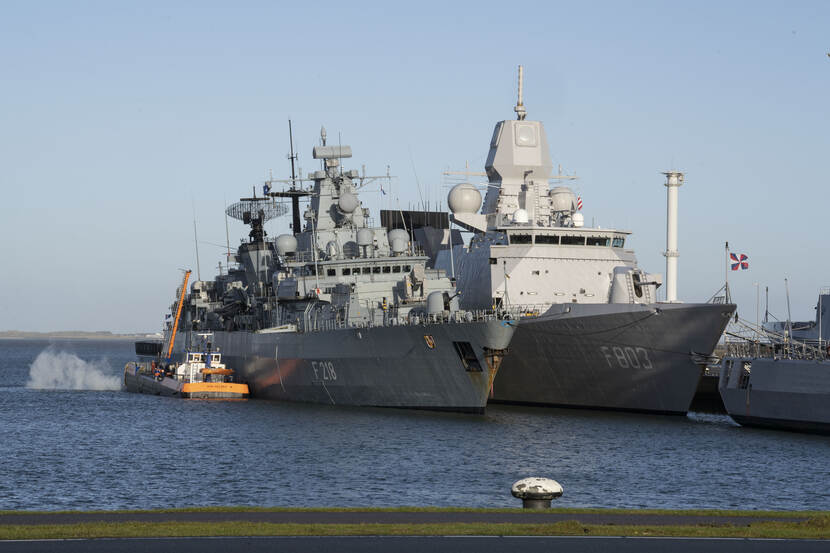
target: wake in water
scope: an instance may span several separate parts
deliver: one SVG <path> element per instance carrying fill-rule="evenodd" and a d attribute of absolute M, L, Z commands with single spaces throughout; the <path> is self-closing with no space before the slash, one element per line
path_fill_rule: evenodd
<path fill-rule="evenodd" d="M 35 389 L 68 390 L 120 390 L 120 376 L 112 376 L 113 370 L 105 360 L 86 361 L 73 354 L 46 349 L 40 353 L 30 366 L 29 378 L 25 387 Z"/>

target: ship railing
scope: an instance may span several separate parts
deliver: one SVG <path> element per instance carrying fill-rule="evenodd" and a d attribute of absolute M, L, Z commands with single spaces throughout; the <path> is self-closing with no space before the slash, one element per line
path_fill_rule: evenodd
<path fill-rule="evenodd" d="M 753 357 L 775 359 L 820 360 L 825 360 L 829 357 L 827 351 L 804 342 L 795 342 L 760 340 L 738 340 L 725 342 L 725 355 L 735 357 Z"/>
<path fill-rule="evenodd" d="M 289 264 L 308 264 L 318 262 L 330 261 L 331 259 L 322 252 L 315 256 L 313 252 L 307 251 L 299 251 L 289 256 L 282 256 L 283 261 Z M 357 256 L 349 256 L 334 260 L 346 262 L 355 260 L 372 259 L 376 259 L 380 261 L 388 261 L 396 257 L 364 257 L 362 254 Z M 403 253 L 402 255 L 408 257 L 426 257 L 424 249 L 420 245 L 416 245 Z"/>
<path fill-rule="evenodd" d="M 298 332 L 320 332 L 344 329 L 355 329 L 379 327 L 432 325 L 439 324 L 460 324 L 501 320 L 509 320 L 518 318 L 503 310 L 496 311 L 490 310 L 464 310 L 434 315 L 409 313 L 405 315 L 399 315 L 398 308 L 390 307 L 385 310 L 381 308 L 369 308 L 367 319 L 359 321 L 350 321 L 339 318 L 321 318 L 314 313 L 304 313 L 302 319 L 297 322 Z"/>

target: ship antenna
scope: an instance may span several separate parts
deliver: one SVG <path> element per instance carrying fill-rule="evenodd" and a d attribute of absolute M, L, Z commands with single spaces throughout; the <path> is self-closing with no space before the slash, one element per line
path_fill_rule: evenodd
<path fill-rule="evenodd" d="M 293 149 L 293 138 L 292 123 L 290 119 L 288 121 L 289 130 L 290 148 L 290 153 L 289 158 L 291 161 L 291 169 L 292 189 L 296 189 L 296 179 L 295 162 L 298 158 Z"/>
<path fill-rule="evenodd" d="M 517 104 L 514 108 L 514 110 L 517 114 L 517 119 L 521 121 L 525 120 L 526 114 L 526 110 L 523 104 L 523 66 L 519 64 L 518 69 L 518 95 Z"/>

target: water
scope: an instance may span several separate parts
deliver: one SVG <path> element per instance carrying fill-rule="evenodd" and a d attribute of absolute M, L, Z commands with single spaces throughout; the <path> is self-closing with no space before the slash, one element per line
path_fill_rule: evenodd
<path fill-rule="evenodd" d="M 830 509 L 830 438 L 736 427 L 726 416 L 694 415 L 682 418 L 549 409 L 490 406 L 485 416 L 289 404 L 253 400 L 245 402 L 203 402 L 124 393 L 119 390 L 122 366 L 134 357 L 131 342 L 95 341 L 26 341 L 0 341 L 0 510 L 119 509 L 225 505 L 288 506 L 448 506 L 515 507 L 520 503 L 508 494 L 512 482 L 536 474 L 561 481 L 566 492 L 556 505 L 566 507 L 727 508 L 762 509 Z"/>

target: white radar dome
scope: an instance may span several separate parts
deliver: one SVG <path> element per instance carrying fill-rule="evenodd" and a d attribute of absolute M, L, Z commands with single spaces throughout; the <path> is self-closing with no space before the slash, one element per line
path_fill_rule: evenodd
<path fill-rule="evenodd" d="M 529 221 L 529 215 L 527 211 L 520 208 L 513 212 L 512 219 L 513 223 L 518 224 L 527 224 Z"/>
<path fill-rule="evenodd" d="M 572 217 L 573 225 L 575 227 L 579 228 L 584 226 L 584 218 L 583 214 L 579 213 L 574 213 Z"/>
<path fill-rule="evenodd" d="M 357 231 L 357 242 L 359 246 L 367 246 L 372 245 L 374 236 L 373 230 L 362 228 Z"/>
<path fill-rule="evenodd" d="M 448 204 L 452 213 L 477 213 L 481 206 L 482 202 L 482 198 L 480 193 L 472 184 L 466 183 L 456 185 L 452 188 L 448 196 Z"/>
<path fill-rule="evenodd" d="M 359 201 L 357 197 L 353 194 L 349 192 L 344 192 L 340 197 L 338 201 L 338 207 L 340 211 L 347 214 L 351 213 L 355 211 L 359 205 Z"/>
<path fill-rule="evenodd" d="M 296 252 L 298 243 L 296 238 L 292 235 L 286 234 L 282 234 L 277 237 L 276 242 L 276 248 L 279 255 L 283 255 L 292 254 Z"/>
<path fill-rule="evenodd" d="M 576 196 L 572 190 L 568 187 L 560 186 L 550 190 L 549 195 L 551 202 L 551 209 L 556 212 L 571 212 L 576 210 Z"/>
<path fill-rule="evenodd" d="M 390 245 L 391 251 L 395 253 L 403 253 L 406 249 L 409 237 L 404 229 L 394 229 L 389 231 L 387 235 Z"/>

